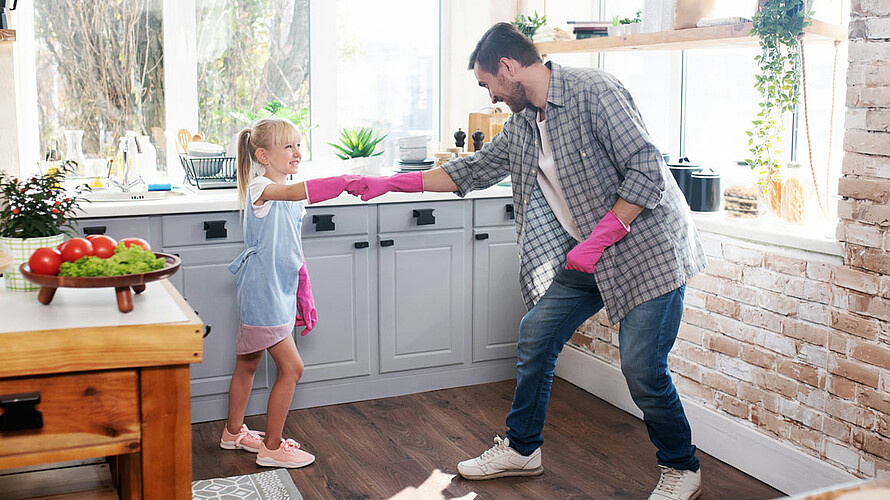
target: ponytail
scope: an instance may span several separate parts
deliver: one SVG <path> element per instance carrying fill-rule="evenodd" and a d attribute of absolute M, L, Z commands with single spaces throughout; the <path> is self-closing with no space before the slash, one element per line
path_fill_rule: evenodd
<path fill-rule="evenodd" d="M 250 138 L 251 132 L 250 128 L 245 128 L 240 132 L 238 137 L 237 158 L 237 177 L 238 199 L 238 205 L 242 210 L 247 197 L 247 189 L 251 180 L 250 177 L 253 153 L 250 146 Z"/>

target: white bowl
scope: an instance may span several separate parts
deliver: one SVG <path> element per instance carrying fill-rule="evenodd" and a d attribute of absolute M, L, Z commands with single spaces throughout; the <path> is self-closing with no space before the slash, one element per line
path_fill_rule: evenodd
<path fill-rule="evenodd" d="M 419 147 L 411 148 L 399 147 L 399 157 L 401 161 L 420 161 L 426 159 L 427 153 L 427 147 Z"/>
<path fill-rule="evenodd" d="M 430 136 L 409 136 L 409 137 L 398 138 L 398 146 L 401 148 L 419 148 L 421 147 L 426 148 L 427 143 L 430 141 Z"/>

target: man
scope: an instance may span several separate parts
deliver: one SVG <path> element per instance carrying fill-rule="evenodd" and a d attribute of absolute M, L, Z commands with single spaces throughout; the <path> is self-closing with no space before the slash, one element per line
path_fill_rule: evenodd
<path fill-rule="evenodd" d="M 521 321 L 518 346 L 517 381 L 511 410 L 506 418 L 506 438 L 495 437 L 495 445 L 481 456 L 458 463 L 458 472 L 468 480 L 542 474 L 542 434 L 557 356 L 578 326 L 603 307 L 612 323 L 619 323 L 621 368 L 635 403 L 642 410 L 662 475 L 650 499 L 692 499 L 700 495 L 700 474 L 689 425 L 668 371 L 667 357 L 677 335 L 683 309 L 685 281 L 705 267 L 706 259 L 683 197 L 650 138 L 631 96 L 616 78 L 600 70 L 564 68 L 554 63 L 544 63 L 530 40 L 506 22 L 490 28 L 476 45 L 468 63 L 480 86 L 488 90 L 493 103 L 505 102 L 514 113 L 501 132 L 473 156 L 453 161 L 433 170 L 379 178 L 364 177 L 351 192 L 367 200 L 389 191 L 453 191 L 462 196 L 475 189 L 484 189 L 511 175 L 521 265 L 520 278 L 523 295 L 530 310 Z"/>

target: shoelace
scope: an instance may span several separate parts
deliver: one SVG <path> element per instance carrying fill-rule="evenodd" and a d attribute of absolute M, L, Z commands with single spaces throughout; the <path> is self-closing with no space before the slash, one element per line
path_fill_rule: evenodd
<path fill-rule="evenodd" d="M 495 436 L 494 440 L 496 444 L 491 448 L 483 453 L 480 458 L 486 458 L 501 454 L 505 451 L 507 446 L 506 441 L 499 437 L 501 436 Z"/>
<path fill-rule="evenodd" d="M 295 451 L 301 447 L 299 443 L 292 439 L 284 440 L 282 445 L 286 453 Z"/>
<path fill-rule="evenodd" d="M 683 471 L 661 466 L 662 470 L 661 476 L 659 482 L 656 487 L 655 491 L 668 493 L 672 494 L 676 494 L 684 475 Z"/>
<path fill-rule="evenodd" d="M 235 443 L 236 446 L 240 446 L 242 441 L 246 438 L 251 437 L 260 440 L 262 440 L 265 434 L 264 432 L 251 430 L 241 430 L 236 438 Z"/>

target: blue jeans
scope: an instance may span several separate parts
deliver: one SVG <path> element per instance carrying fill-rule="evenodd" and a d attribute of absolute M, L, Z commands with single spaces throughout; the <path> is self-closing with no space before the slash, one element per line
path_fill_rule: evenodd
<path fill-rule="evenodd" d="M 656 457 L 659 464 L 681 470 L 698 470 L 699 466 L 691 440 L 691 430 L 668 370 L 667 357 L 676 339 L 682 314 L 685 289 L 684 285 L 675 290 L 641 304 L 632 309 L 620 323 L 619 336 L 621 367 L 635 404 L 642 410 L 650 439 L 657 449 Z M 560 271 L 549 288 L 533 309 L 526 314 L 521 323 L 518 343 L 517 382 L 511 409 L 506 419 L 510 446 L 523 455 L 529 455 L 543 443 L 542 432 L 549 402 L 554 370 L 558 355 L 577 327 L 603 307 L 603 301 L 592 274 L 565 269 Z"/>

